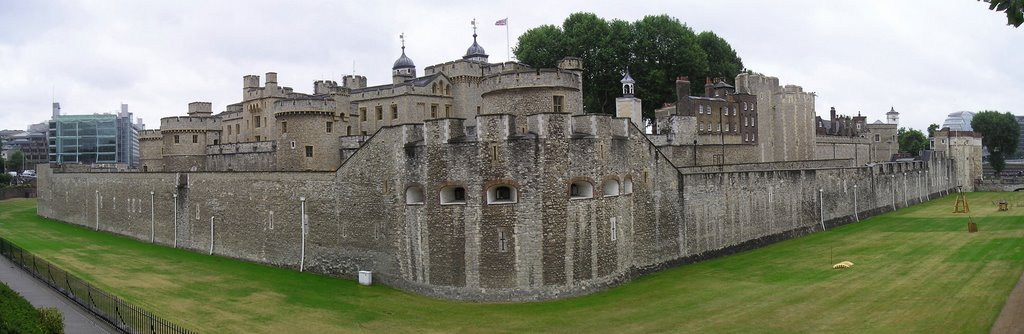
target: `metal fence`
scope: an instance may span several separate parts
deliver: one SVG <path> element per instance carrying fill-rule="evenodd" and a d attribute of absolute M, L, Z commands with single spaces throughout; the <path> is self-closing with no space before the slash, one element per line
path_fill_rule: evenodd
<path fill-rule="evenodd" d="M 139 334 L 146 333 L 150 334 L 193 333 L 193 332 L 155 316 L 149 312 L 97 288 L 21 248 L 13 244 L 4 238 L 0 238 L 0 254 L 17 264 L 31 274 L 74 301 L 115 326 L 125 333 Z"/>

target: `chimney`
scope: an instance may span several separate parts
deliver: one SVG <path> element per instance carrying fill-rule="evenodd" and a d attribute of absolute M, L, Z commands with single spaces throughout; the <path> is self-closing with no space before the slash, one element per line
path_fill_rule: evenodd
<path fill-rule="evenodd" d="M 709 76 L 706 80 L 705 89 L 705 96 L 708 97 L 713 97 L 714 85 L 711 78 Z"/>
<path fill-rule="evenodd" d="M 676 104 L 676 115 L 684 115 L 693 116 L 693 110 L 689 103 L 690 89 L 691 84 L 687 76 L 679 76 L 676 80 L 676 93 L 677 97 Z"/>

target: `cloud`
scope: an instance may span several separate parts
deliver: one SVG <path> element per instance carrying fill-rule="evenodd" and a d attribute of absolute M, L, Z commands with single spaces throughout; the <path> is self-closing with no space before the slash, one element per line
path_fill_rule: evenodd
<path fill-rule="evenodd" d="M 593 3 L 584 1 L 506 2 L 453 1 L 445 2 L 382 2 L 314 1 L 286 4 L 275 1 L 204 1 L 144 2 L 123 0 L 90 2 L 66 1 L 7 1 L 0 13 L 0 99 L 6 102 L 0 113 L 0 128 L 20 128 L 49 118 L 51 99 L 61 102 L 67 113 L 86 114 L 116 110 L 122 101 L 154 128 L 160 118 L 184 114 L 188 101 L 210 101 L 217 110 L 240 99 L 241 76 L 276 71 L 281 84 L 309 93 L 313 80 L 334 79 L 353 72 L 368 76 L 371 85 L 390 82 L 390 67 L 400 53 L 398 35 L 406 33 L 407 54 L 422 68 L 461 57 L 472 41 L 469 23 L 475 17 L 479 23 L 478 40 L 496 62 L 507 60 L 506 28 L 492 25 L 498 19 L 509 17 L 508 46 L 515 46 L 517 36 L 529 28 L 545 24 L 559 25 L 572 12 L 588 11 L 609 19 L 637 20 L 646 15 L 667 14 L 678 18 L 697 32 L 711 30 L 731 43 L 749 68 L 818 93 L 817 111 L 824 116 L 832 105 L 846 115 L 861 111 L 872 119 L 880 119 L 892 106 L 902 113 L 903 125 L 923 129 L 957 110 L 992 109 L 1024 113 L 1024 101 L 1017 97 L 1024 81 L 1024 72 L 1018 59 L 1024 48 L 1022 30 L 1005 27 L 1005 17 L 973 1 L 946 0 L 888 1 L 670 1 Z"/>

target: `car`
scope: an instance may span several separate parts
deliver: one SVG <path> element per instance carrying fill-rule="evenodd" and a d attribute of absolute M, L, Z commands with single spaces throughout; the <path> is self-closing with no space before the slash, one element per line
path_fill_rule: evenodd
<path fill-rule="evenodd" d="M 27 170 L 22 173 L 22 176 L 35 176 L 36 174 L 34 170 Z"/>

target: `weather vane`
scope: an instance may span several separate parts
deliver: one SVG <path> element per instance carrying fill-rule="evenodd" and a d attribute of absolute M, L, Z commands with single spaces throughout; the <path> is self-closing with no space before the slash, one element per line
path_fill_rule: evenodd
<path fill-rule="evenodd" d="M 476 35 L 477 25 L 475 17 L 471 22 L 471 24 L 473 29 L 474 35 Z"/>
<path fill-rule="evenodd" d="M 404 33 L 405 32 L 401 33 L 399 37 L 400 37 L 402 48 L 404 51 Z"/>

